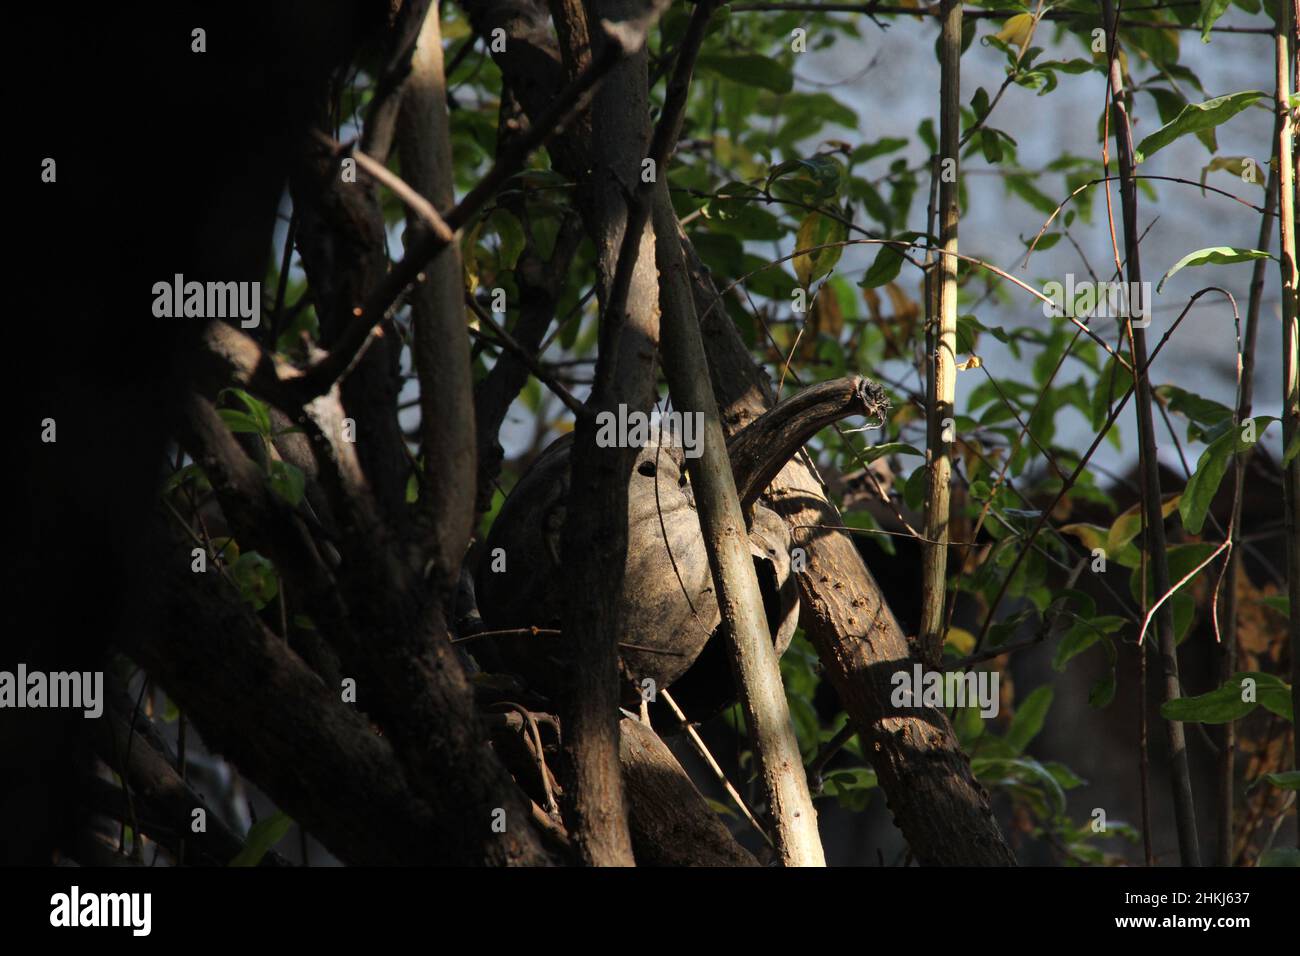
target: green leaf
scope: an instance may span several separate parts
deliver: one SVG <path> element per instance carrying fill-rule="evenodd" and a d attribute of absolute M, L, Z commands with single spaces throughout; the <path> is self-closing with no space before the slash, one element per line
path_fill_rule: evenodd
<path fill-rule="evenodd" d="M 913 472 L 904 484 L 903 493 L 904 501 L 910 508 L 918 509 L 924 496 L 927 478 L 927 471 L 924 465 L 920 465 Z"/>
<path fill-rule="evenodd" d="M 254 434 L 263 434 L 258 422 L 250 414 L 234 409 L 223 409 L 218 409 L 218 414 L 232 432 Z"/>
<path fill-rule="evenodd" d="M 1289 597 L 1286 595 L 1276 595 L 1259 598 L 1257 602 L 1271 608 L 1279 613 L 1284 617 L 1289 618 Z"/>
<path fill-rule="evenodd" d="M 273 492 L 286 501 L 292 506 L 296 507 L 302 502 L 305 486 L 305 476 L 301 469 L 291 463 L 281 460 L 272 460 L 269 464 L 268 482 Z"/>
<path fill-rule="evenodd" d="M 278 592 L 278 582 L 274 567 L 271 561 L 256 551 L 248 551 L 240 554 L 227 568 L 243 599 L 253 605 L 255 609 L 260 610 L 265 607 Z"/>
<path fill-rule="evenodd" d="M 1142 507 L 1140 503 L 1131 507 L 1116 518 L 1107 534 L 1107 552 L 1111 555 L 1116 554 L 1141 533 L 1143 518 Z M 1180 498 L 1177 496 L 1163 501 L 1161 511 L 1163 516 L 1167 517 L 1178 506 Z"/>
<path fill-rule="evenodd" d="M 1112 615 L 1106 615 L 1098 617 L 1079 618 L 1061 640 L 1054 655 L 1052 667 L 1059 672 L 1064 670 L 1068 662 L 1100 640 L 1107 634 L 1113 633 L 1127 622 L 1124 618 Z"/>
<path fill-rule="evenodd" d="M 271 433 L 272 429 L 269 406 L 242 389 L 234 388 L 228 388 L 221 391 L 220 396 L 228 394 L 232 395 L 242 403 L 247 411 L 247 419 L 253 424 L 254 432 L 268 437 Z M 222 418 L 226 417 L 223 411 Z"/>
<path fill-rule="evenodd" d="M 1259 858 L 1256 866 L 1265 867 L 1300 867 L 1300 849 L 1293 847 L 1276 847 L 1271 849 Z"/>
<path fill-rule="evenodd" d="M 1113 701 L 1117 688 L 1117 678 L 1113 667 L 1110 672 L 1095 682 L 1089 692 L 1088 699 L 1091 706 L 1098 709 L 1104 709 Z"/>
<path fill-rule="evenodd" d="M 1241 432 L 1247 425 L 1243 422 L 1241 428 L 1229 427 L 1209 444 L 1198 460 L 1196 471 L 1189 480 L 1180 501 L 1179 508 L 1184 527 L 1190 534 L 1199 534 L 1204 524 L 1208 510 L 1217 492 L 1232 456 L 1248 449 L 1252 446 L 1241 438 Z M 1253 419 L 1257 438 L 1275 418 L 1269 416 L 1258 416 Z"/>
<path fill-rule="evenodd" d="M 758 189 L 743 183 L 732 182 L 717 190 L 717 195 L 709 201 L 704 210 L 712 228 L 741 239 L 756 240 L 779 240 L 788 230 L 775 215 L 761 207 L 760 201 L 766 199 Z"/>
<path fill-rule="evenodd" d="M 705 53 L 698 57 L 697 66 L 703 71 L 753 87 L 757 87 L 777 93 L 789 93 L 793 86 L 793 76 L 789 69 L 772 58 L 756 54 L 735 54 Z"/>
<path fill-rule="evenodd" d="M 981 150 L 986 161 L 992 164 L 997 164 L 1002 160 L 1003 156 L 1000 137 L 997 130 L 985 128 L 979 132 Z"/>
<path fill-rule="evenodd" d="M 1053 700 L 1053 688 L 1048 684 L 1036 689 L 1017 707 L 1005 739 L 1017 754 L 1022 753 L 1024 749 L 1041 730 L 1047 712 Z"/>
<path fill-rule="evenodd" d="M 987 786 L 1008 786 L 1017 784 L 1041 787 L 1051 799 L 1057 812 L 1064 812 L 1066 804 L 1065 794 L 1055 776 L 1038 761 L 1024 757 L 1008 758 L 972 757 L 971 768 L 976 777 Z"/>
<path fill-rule="evenodd" d="M 526 242 L 523 227 L 517 218 L 511 213 L 503 208 L 498 207 L 489 218 L 489 224 L 495 231 L 499 239 L 499 264 L 502 269 L 514 269 Z"/>
<path fill-rule="evenodd" d="M 1260 779 L 1267 782 L 1280 789 L 1293 791 L 1300 790 L 1300 771 L 1288 771 L 1277 773 L 1266 773 Z"/>
<path fill-rule="evenodd" d="M 851 158 L 854 164 L 861 163 L 876 157 L 894 152 L 907 146 L 908 139 L 893 137 L 885 137 L 873 143 L 860 145 L 851 154 Z"/>
<path fill-rule="evenodd" d="M 797 159 L 784 162 L 771 169 L 767 181 L 767 187 L 780 198 L 815 206 L 835 199 L 839 194 L 844 182 L 844 167 L 834 156 L 818 155 L 804 159 Z"/>
<path fill-rule="evenodd" d="M 1167 271 L 1157 285 L 1156 292 L 1160 292 L 1166 280 L 1184 268 L 1208 264 L 1229 264 L 1268 258 L 1274 258 L 1268 253 L 1261 250 L 1221 246 L 1203 248 L 1186 255 Z"/>
<path fill-rule="evenodd" d="M 1166 719 L 1190 722 L 1221 724 L 1240 719 L 1261 705 L 1272 712 L 1291 720 L 1290 687 L 1277 676 L 1257 672 L 1236 673 L 1217 689 L 1202 695 L 1170 701 L 1162 705 L 1161 712 Z M 1247 677 L 1255 681 L 1256 701 L 1243 700 L 1244 692 L 1242 683 Z"/>
<path fill-rule="evenodd" d="M 173 491 L 189 480 L 201 481 L 205 477 L 201 468 L 195 464 L 189 464 L 172 473 L 165 481 L 162 489 L 164 493 Z"/>
<path fill-rule="evenodd" d="M 845 809 L 860 812 L 866 809 L 873 789 L 878 786 L 875 771 L 869 768 L 836 769 L 823 778 L 823 794 L 836 798 Z"/>
<path fill-rule="evenodd" d="M 1300 453 L 1300 431 L 1297 431 L 1283 454 L 1282 465 L 1284 466 L 1289 465 L 1292 460 Z"/>
<path fill-rule="evenodd" d="M 1198 460 L 1196 471 L 1188 481 L 1179 508 L 1184 527 L 1190 534 L 1199 534 L 1204 524 L 1207 513 L 1224 475 L 1235 446 L 1236 432 L 1230 431 L 1222 435 L 1208 446 Z"/>
<path fill-rule="evenodd" d="M 1166 384 L 1157 387 L 1154 392 L 1167 406 L 1169 410 L 1185 417 L 1192 425 L 1188 433 L 1189 440 L 1200 441 L 1204 430 L 1212 429 L 1231 419 L 1233 415 L 1232 410 L 1224 405 L 1178 387 Z"/>
<path fill-rule="evenodd" d="M 1136 151 L 1136 162 L 1141 163 L 1162 148 L 1184 135 L 1214 129 L 1255 102 L 1268 96 L 1264 91 L 1245 91 L 1211 99 L 1201 104 L 1187 104 L 1173 120 L 1142 140 Z"/>
<path fill-rule="evenodd" d="M 244 848 L 229 862 L 230 867 L 256 867 L 264 857 L 286 834 L 294 821 L 283 812 L 277 812 L 272 816 L 259 821 L 252 826 L 246 839 Z"/>
<path fill-rule="evenodd" d="M 902 245 L 884 244 L 880 249 L 872 265 L 858 284 L 860 288 L 876 288 L 887 284 L 897 278 L 905 260 L 904 256 L 909 247 Z M 893 238 L 900 243 L 910 243 L 921 237 L 923 233 L 907 232 Z"/>
<path fill-rule="evenodd" d="M 1201 0 L 1198 20 L 1198 24 L 1202 29 L 1202 40 L 1204 44 L 1210 42 L 1211 28 L 1231 4 L 1231 0 Z"/>
<path fill-rule="evenodd" d="M 924 453 L 910 445 L 898 442 L 893 442 L 870 447 L 865 450 L 862 457 L 862 463 L 867 464 L 889 455 L 898 454 L 912 455 L 924 458 Z"/>

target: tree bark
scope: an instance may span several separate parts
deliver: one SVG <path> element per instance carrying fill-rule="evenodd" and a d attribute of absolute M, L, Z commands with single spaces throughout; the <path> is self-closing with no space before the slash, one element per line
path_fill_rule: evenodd
<path fill-rule="evenodd" d="M 411 301 L 414 330 L 413 358 L 419 380 L 424 481 L 416 508 L 422 551 L 432 561 L 434 582 L 446 600 L 454 591 L 464 554 L 473 530 L 477 474 L 472 371 L 464 302 L 464 282 L 458 242 L 445 246 L 425 268 Z M 440 23 L 440 3 L 431 3 L 417 40 L 408 77 L 402 87 L 398 124 L 398 150 L 404 179 L 439 211 L 446 213 L 454 206 L 453 170 Z M 408 210 L 406 246 L 411 249 L 429 229 Z"/>
<path fill-rule="evenodd" d="M 699 519 L 746 720 L 746 729 L 753 746 L 773 820 L 777 850 L 786 866 L 825 866 L 825 861 L 807 781 L 747 539 L 746 528 L 714 395 L 682 251 L 676 235 L 677 223 L 665 188 L 656 191 L 654 226 L 662 240 L 657 249 L 664 309 L 663 361 L 677 412 L 700 415 L 703 422 L 699 457 L 687 457 Z"/>
<path fill-rule="evenodd" d="M 955 401 L 958 244 L 958 194 L 961 128 L 960 69 L 962 22 L 962 0 L 944 0 L 940 14 L 941 24 L 940 184 L 939 189 L 941 254 L 938 266 L 938 314 L 930 317 L 927 340 L 932 349 L 927 358 L 927 475 L 922 552 L 922 602 L 918 640 L 922 655 L 932 667 L 940 664 L 946 629 L 946 584 L 952 473 L 952 419 Z"/>
<path fill-rule="evenodd" d="M 822 530 L 811 536 L 795 525 L 844 525 L 836 508 L 827 500 L 811 463 L 801 457 L 786 467 L 776 481 L 787 500 L 785 518 L 822 571 L 799 576 L 806 607 L 805 624 L 836 689 L 867 743 L 897 822 L 920 862 L 938 865 L 1010 865 L 1015 861 L 945 717 L 940 711 L 897 711 L 889 707 L 890 673 L 914 663 L 908 643 L 850 538 L 841 531 Z M 686 243 L 685 250 L 716 398 L 726 431 L 731 435 L 774 403 L 769 380 L 751 356 L 722 306 L 716 289 Z M 560 56 L 534 3 L 496 0 L 462 0 L 477 33 L 484 36 L 497 27 L 507 30 L 507 49 L 496 60 L 519 94 L 521 104 L 532 120 L 539 116 L 563 80 Z M 582 182 L 585 144 L 580 124 L 559 140 L 552 154 L 559 169 Z"/>
<path fill-rule="evenodd" d="M 634 293 L 626 310 L 607 307 L 628 220 L 628 189 L 637 179 L 649 136 L 647 56 L 644 47 L 615 66 L 593 98 L 590 168 L 581 181 L 585 222 L 596 249 L 601 313 L 598 355 L 589 415 L 580 417 L 575 427 L 569 502 L 560 547 L 569 570 L 564 621 L 573 680 L 560 699 L 561 720 L 565 729 L 565 786 L 575 844 L 584 862 L 595 865 L 634 865 L 634 860 L 618 758 L 620 681 L 618 642 L 625 614 L 618 601 L 627 549 L 628 484 L 638 449 L 597 447 L 597 413 L 647 409 L 653 401 L 659 328 L 653 232 L 643 228 L 632 278 Z M 574 38 L 591 35 L 592 50 L 570 50 L 575 72 L 600 55 L 609 39 L 579 23 L 576 4 L 566 8 Z M 639 13 L 639 5 L 618 0 L 593 0 L 586 20 L 626 20 Z"/>
<path fill-rule="evenodd" d="M 651 728 L 637 720 L 625 717 L 620 722 L 620 758 L 626 783 L 630 810 L 631 835 L 638 866 L 758 866 L 754 857 L 736 842 L 715 811 L 707 804 L 667 746 Z"/>
<path fill-rule="evenodd" d="M 481 735 L 475 745 L 477 763 L 440 759 L 436 776 L 405 764 L 388 736 L 380 736 L 358 711 L 342 702 L 339 689 L 327 687 L 285 644 L 258 621 L 215 571 L 191 573 L 187 554 L 173 547 L 167 569 L 157 582 L 152 618 L 126 636 L 122 648 L 154 677 L 197 726 L 207 746 L 231 760 L 288 814 L 320 839 L 336 856 L 350 863 L 407 864 L 438 862 L 466 865 L 538 865 L 550 862 L 532 831 L 513 781 L 493 762 Z M 439 757 L 437 740 L 465 730 L 433 723 L 424 729 L 430 750 Z M 492 810 L 506 808 L 506 833 L 491 832 Z"/>

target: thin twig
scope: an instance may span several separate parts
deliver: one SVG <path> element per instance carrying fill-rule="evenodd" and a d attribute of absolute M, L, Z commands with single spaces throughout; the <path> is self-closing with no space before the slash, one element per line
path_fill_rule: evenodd
<path fill-rule="evenodd" d="M 773 846 L 773 841 L 748 807 L 742 796 L 731 783 L 696 729 L 688 720 L 685 714 L 666 689 L 661 689 L 657 692 L 665 701 L 678 719 L 697 753 L 711 769 L 729 796 L 758 834 L 762 837 L 769 847 Z"/>

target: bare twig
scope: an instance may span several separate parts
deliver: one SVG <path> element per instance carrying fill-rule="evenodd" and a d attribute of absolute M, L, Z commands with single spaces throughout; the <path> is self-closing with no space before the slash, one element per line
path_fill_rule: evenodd
<path fill-rule="evenodd" d="M 470 192 L 443 219 L 453 234 L 466 225 L 508 179 L 522 168 L 529 155 L 562 130 L 582 108 L 590 91 L 623 57 L 638 50 L 643 43 L 648 25 L 627 23 L 615 28 L 607 26 L 608 40 L 590 66 L 565 86 L 557 95 L 550 108 L 521 136 L 511 142 Z M 405 289 L 416 280 L 426 265 L 448 245 L 447 239 L 434 231 L 422 237 L 390 271 L 354 316 L 352 321 L 328 356 L 308 371 L 298 386 L 305 400 L 323 392 L 350 369 L 367 346 L 376 328 Z"/>
<path fill-rule="evenodd" d="M 1171 592 L 1153 414 L 1153 402 L 1148 370 L 1145 330 L 1134 326 L 1130 316 L 1125 323 L 1130 339 L 1134 371 L 1142 471 L 1145 553 L 1152 566 L 1154 589 L 1162 596 Z M 1138 241 L 1136 185 L 1132 178 L 1135 165 L 1131 126 L 1124 92 L 1122 71 L 1118 56 L 1117 21 L 1113 0 L 1103 0 L 1110 59 L 1110 99 L 1117 124 L 1115 133 L 1120 171 L 1126 265 L 1130 289 L 1142 285 Z M 1199 866 L 1200 857 L 1185 737 L 1181 721 L 1165 720 L 1171 761 L 1170 772 L 1182 865 Z M 1173 612 L 1163 598 L 1154 606 L 1164 677 L 1164 697 L 1167 703 L 1181 697 Z"/>
<path fill-rule="evenodd" d="M 666 689 L 661 689 L 659 693 L 679 720 L 697 754 L 706 762 L 730 798 L 754 829 L 769 846 L 773 845 L 772 839 L 756 818 L 737 789 L 729 780 L 698 732 Z"/>

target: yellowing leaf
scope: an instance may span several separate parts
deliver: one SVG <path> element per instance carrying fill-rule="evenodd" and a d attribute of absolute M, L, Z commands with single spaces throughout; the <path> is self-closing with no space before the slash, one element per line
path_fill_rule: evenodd
<path fill-rule="evenodd" d="M 831 286 L 827 285 L 822 287 L 815 299 L 813 305 L 812 326 L 817 333 L 826 335 L 833 338 L 838 338 L 844 328 L 844 318 L 837 295 Z"/>
<path fill-rule="evenodd" d="M 964 656 L 968 655 L 973 652 L 975 644 L 975 637 L 968 631 L 958 627 L 950 627 L 946 633 L 945 644 Z"/>
<path fill-rule="evenodd" d="M 797 279 L 804 288 L 808 289 L 815 280 L 829 273 L 841 256 L 844 247 L 835 244 L 843 241 L 847 234 L 847 228 L 843 222 L 813 211 L 803 221 L 796 236 L 796 249 L 808 251 L 794 257 L 793 264 Z"/>
<path fill-rule="evenodd" d="M 1033 35 L 1036 24 L 1033 15 L 1028 13 L 1015 15 L 1006 21 L 1001 31 L 995 35 L 995 39 L 1010 44 L 1015 44 L 1019 49 L 1023 53 Z"/>
<path fill-rule="evenodd" d="M 1216 157 L 1206 166 L 1202 168 L 1200 180 L 1201 184 L 1205 184 L 1208 173 L 1218 171 L 1226 171 L 1242 179 L 1243 182 L 1254 182 L 1262 188 L 1266 188 L 1266 175 L 1263 171 L 1263 166 L 1255 161 L 1253 157 L 1245 156 L 1231 156 L 1229 157 Z"/>
<path fill-rule="evenodd" d="M 1117 552 L 1141 533 L 1142 522 L 1141 503 L 1131 507 L 1115 519 L 1107 535 L 1107 550 L 1112 553 Z M 1171 497 L 1162 503 L 1161 512 L 1164 517 L 1167 517 L 1178 507 L 1182 494 Z"/>

